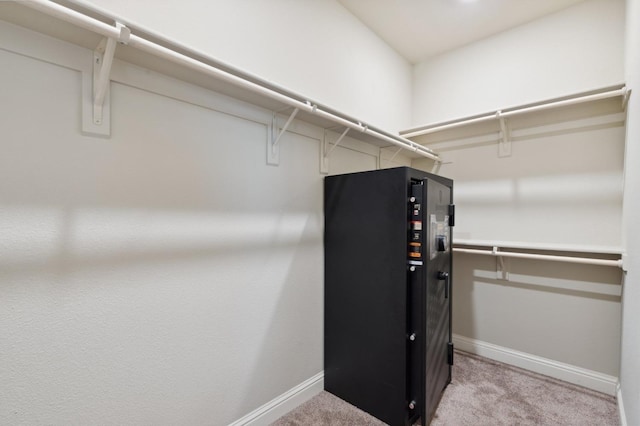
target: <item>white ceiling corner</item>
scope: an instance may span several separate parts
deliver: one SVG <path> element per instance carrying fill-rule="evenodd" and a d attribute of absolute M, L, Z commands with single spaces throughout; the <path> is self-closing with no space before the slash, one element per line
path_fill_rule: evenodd
<path fill-rule="evenodd" d="M 347 9 L 395 50 L 412 63 L 416 63 L 435 55 L 493 35 L 573 5 L 585 0 L 337 0 Z"/>

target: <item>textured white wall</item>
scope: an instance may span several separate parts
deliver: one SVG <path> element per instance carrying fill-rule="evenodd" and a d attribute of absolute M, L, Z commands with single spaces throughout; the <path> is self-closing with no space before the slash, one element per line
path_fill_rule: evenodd
<path fill-rule="evenodd" d="M 266 166 L 267 125 L 272 114 L 197 88 L 116 63 L 113 70 L 126 81 L 111 84 L 111 138 L 86 137 L 80 133 L 80 74 L 71 69 L 0 50 L 2 97 L 0 110 L 0 313 L 0 424 L 228 424 L 323 370 L 322 183 L 318 160 L 323 130 L 297 121 L 281 140 L 281 166 Z M 377 168 L 377 148 L 367 145 L 363 154 L 352 139 L 332 153 L 331 172 Z"/>
<path fill-rule="evenodd" d="M 412 114 L 412 125 L 420 125 L 487 112 L 623 82 L 624 0 L 589 0 L 543 18 L 436 57 L 416 65 L 414 71 L 414 93 Z"/>
<path fill-rule="evenodd" d="M 579 127 L 556 125 L 554 132 L 545 132 L 541 137 L 523 136 L 524 131 L 512 131 L 512 156 L 499 158 L 496 139 L 482 143 L 467 143 L 455 149 L 455 143 L 431 144 L 444 158 L 438 172 L 455 180 L 457 213 L 456 237 L 460 239 L 502 241 L 591 246 L 621 247 L 622 198 L 624 149 L 624 136 L 623 117 L 617 115 L 611 118 L 615 122 L 591 127 L 588 120 Z"/>
<path fill-rule="evenodd" d="M 621 271 L 616 268 L 519 259 L 508 259 L 509 281 L 496 278 L 497 263 L 495 257 L 465 254 L 454 254 L 453 325 L 455 334 L 601 373 L 614 377 L 618 377 L 620 350 L 620 317 L 621 313 L 620 294 Z"/>
<path fill-rule="evenodd" d="M 204 2 L 197 0 L 88 0 L 94 5 L 124 17 L 125 22 L 132 22 L 237 67 L 295 91 L 312 99 L 376 126 L 394 132 L 407 127 L 410 121 L 411 95 L 411 65 L 375 35 L 336 1 L 256 0 L 219 0 Z"/>
<path fill-rule="evenodd" d="M 474 139 L 456 139 L 434 145 L 444 158 L 439 173 L 455 180 L 456 223 L 454 239 L 519 242 L 558 245 L 621 247 L 622 184 L 624 144 L 624 129 L 615 114 L 611 125 L 604 125 L 597 116 L 580 120 L 581 126 L 575 127 L 576 121 L 554 124 L 555 131 L 527 137 L 516 137 L 525 131 L 513 132 L 512 156 L 499 158 L 497 142 L 471 143 Z M 508 259 L 509 281 L 497 279 L 497 259 L 485 256 L 461 254 L 454 257 L 454 294 L 453 327 L 456 334 L 617 377 L 620 353 L 621 273 L 617 268 L 514 259 Z M 430 167 L 428 160 L 413 161 L 417 167 Z"/>
<path fill-rule="evenodd" d="M 626 65 L 626 83 L 634 91 L 628 104 L 625 175 L 624 220 L 625 243 L 627 254 L 627 272 L 624 285 L 622 351 L 620 381 L 628 425 L 640 424 L 640 255 L 640 224 L 638 220 L 640 212 L 640 146 L 640 0 L 627 0 Z"/>
<path fill-rule="evenodd" d="M 622 116 L 611 112 L 611 104 L 574 108 L 511 120 L 512 156 L 498 158 L 498 124 L 487 131 L 494 136 L 478 136 L 469 128 L 449 132 L 451 141 L 431 144 L 445 160 L 438 172 L 454 179 L 457 210 L 455 238 L 462 239 L 572 245 L 621 247 L 622 196 L 625 135 Z M 622 82 L 624 3 L 617 0 L 590 0 L 552 15 L 445 54 L 417 66 L 414 120 L 417 124 L 481 113 L 493 109 Z M 618 376 L 620 351 L 621 272 L 615 268 L 581 266 L 537 261 L 509 260 L 510 281 L 496 279 L 496 259 L 474 255 L 458 255 L 455 259 L 454 333 L 614 376 Z M 413 165 L 431 169 L 430 161 L 418 160 Z M 434 135 L 423 139 L 435 141 L 439 137 Z"/>

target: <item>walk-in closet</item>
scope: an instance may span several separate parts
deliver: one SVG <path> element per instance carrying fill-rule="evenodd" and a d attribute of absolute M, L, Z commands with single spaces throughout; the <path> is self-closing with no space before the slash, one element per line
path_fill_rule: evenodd
<path fill-rule="evenodd" d="M 640 99 L 640 0 L 601 0 L 523 1 L 517 9 L 507 0 L 437 0 L 420 5 L 379 0 L 253 1 L 7 0 L 0 7 L 0 424 L 269 425 L 311 400 L 335 404 L 325 390 L 325 177 L 403 167 L 447 183 L 455 208 L 446 211 L 447 231 L 437 235 L 452 258 L 446 298 L 451 298 L 453 385 L 457 384 L 454 349 L 460 353 L 460 370 L 503 365 L 550 378 L 610 401 L 622 425 L 640 424 Z M 347 277 L 368 265 L 366 246 L 336 261 Z M 409 396 L 398 399 L 408 407 L 416 405 Z M 413 199 L 408 212 L 421 206 Z"/>

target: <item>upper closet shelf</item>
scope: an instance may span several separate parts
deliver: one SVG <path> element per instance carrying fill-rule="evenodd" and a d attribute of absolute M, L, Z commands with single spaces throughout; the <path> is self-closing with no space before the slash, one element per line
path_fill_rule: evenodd
<path fill-rule="evenodd" d="M 585 104 L 612 98 L 620 97 L 620 110 L 624 110 L 631 92 L 625 85 L 621 84 L 620 85 L 612 86 L 551 99 L 515 107 L 506 108 L 482 114 L 441 122 L 424 125 L 408 129 L 400 132 L 401 136 L 407 138 L 413 138 L 424 135 L 441 132 L 459 127 L 468 126 L 494 121 L 500 123 L 500 130 L 503 134 L 503 137 L 507 137 L 507 131 L 505 123 L 506 119 L 516 116 L 535 113 L 548 110 L 553 110 L 580 104 Z"/>
<path fill-rule="evenodd" d="M 272 135 L 269 142 L 271 150 L 270 156 L 274 158 L 282 134 L 295 117 L 319 126 L 380 147 L 397 147 L 408 151 L 411 157 L 421 156 L 439 161 L 438 155 L 424 146 L 349 116 L 282 87 L 245 72 L 173 41 L 128 24 L 124 25 L 105 13 L 77 0 L 62 0 L 58 3 L 46 0 L 0 2 L 0 19 L 94 50 L 96 54 L 93 88 L 93 126 L 102 126 L 102 109 L 105 98 L 105 87 L 108 88 L 110 67 L 114 57 L 156 71 L 181 79 L 273 111 L 274 117 Z M 288 118 L 286 125 L 279 126 L 275 117 L 278 113 L 286 114 Z M 325 149 L 325 158 L 331 149 Z"/>

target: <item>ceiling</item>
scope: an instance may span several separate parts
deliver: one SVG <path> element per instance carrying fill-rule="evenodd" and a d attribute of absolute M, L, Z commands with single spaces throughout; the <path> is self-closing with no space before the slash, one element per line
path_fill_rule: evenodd
<path fill-rule="evenodd" d="M 412 63 L 416 63 L 442 52 L 453 49 L 525 23 L 573 5 L 585 0 L 337 0 L 345 7 L 393 48 Z"/>

